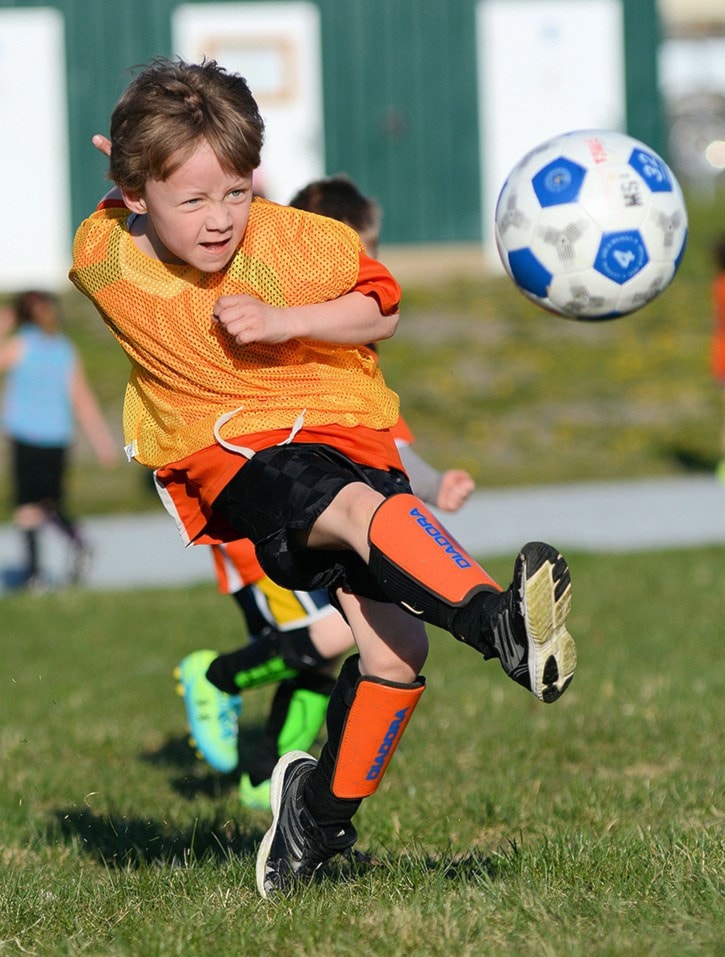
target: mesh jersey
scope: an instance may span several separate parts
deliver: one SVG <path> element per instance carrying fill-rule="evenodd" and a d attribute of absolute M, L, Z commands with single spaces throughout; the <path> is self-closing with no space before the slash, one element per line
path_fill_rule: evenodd
<path fill-rule="evenodd" d="M 373 353 L 368 348 L 299 340 L 276 345 L 258 344 L 239 346 L 211 321 L 214 302 L 222 295 L 249 294 L 278 307 L 313 304 L 333 299 L 357 288 L 362 247 L 353 230 L 335 221 L 258 199 L 253 201 L 243 242 L 225 271 L 208 275 L 188 265 L 174 265 L 155 261 L 138 250 L 127 229 L 128 210 L 121 208 L 100 209 L 80 225 L 74 242 L 71 280 L 94 304 L 133 363 L 124 405 L 124 434 L 137 461 L 152 467 L 161 467 L 214 444 L 214 425 L 222 416 L 238 410 L 219 430 L 223 440 L 275 429 L 291 429 L 303 408 L 305 426 L 333 425 L 385 429 L 396 423 L 399 397 L 386 386 Z M 382 265 L 366 260 L 375 266 L 375 276 L 366 275 L 366 291 L 376 292 L 376 280 L 382 289 L 379 299 L 383 313 L 390 314 L 396 310 L 400 289 Z"/>

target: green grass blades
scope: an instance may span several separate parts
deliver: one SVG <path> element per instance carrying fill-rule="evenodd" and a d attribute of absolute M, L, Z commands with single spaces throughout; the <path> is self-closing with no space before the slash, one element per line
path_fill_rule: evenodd
<path fill-rule="evenodd" d="M 210 586 L 187 590 L 19 595 L 2 600 L 3 661 L 0 717 L 0 954 L 111 957 L 242 955 L 471 955 L 717 955 L 725 944 L 722 744 L 725 725 L 722 650 L 724 548 L 622 556 L 569 555 L 573 585 L 572 631 L 578 644 L 580 666 L 569 692 L 554 706 L 540 704 L 468 648 L 435 631 L 426 670 L 429 686 L 378 793 L 363 805 L 356 821 L 370 864 L 331 863 L 322 876 L 291 899 L 263 903 L 254 890 L 254 853 L 268 822 L 265 814 L 239 810 L 233 782 L 206 769 L 186 743 L 182 705 L 170 673 L 178 660 L 197 646 L 233 648 L 242 638 L 237 610 Z M 242 738 L 251 742 L 263 718 L 270 691 L 263 689 L 246 694 Z M 510 564 L 499 560 L 488 570 L 508 582 Z"/>

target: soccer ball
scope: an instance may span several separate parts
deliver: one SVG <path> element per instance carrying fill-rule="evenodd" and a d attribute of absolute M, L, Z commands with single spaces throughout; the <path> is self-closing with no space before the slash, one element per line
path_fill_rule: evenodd
<path fill-rule="evenodd" d="M 589 321 L 611 319 L 634 312 L 658 296 L 671 282 L 683 256 L 687 235 L 687 214 L 682 192 L 673 172 L 651 148 L 622 133 L 604 130 L 582 130 L 553 137 L 527 154 L 513 169 L 500 192 L 495 213 L 495 237 L 503 265 L 521 292 L 544 309 L 568 318 Z"/>

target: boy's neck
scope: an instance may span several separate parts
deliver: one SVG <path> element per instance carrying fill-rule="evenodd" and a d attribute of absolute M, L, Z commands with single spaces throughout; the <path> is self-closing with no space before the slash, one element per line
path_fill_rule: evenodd
<path fill-rule="evenodd" d="M 128 225 L 129 233 L 137 249 L 145 255 L 152 259 L 169 264 L 180 265 L 184 264 L 168 250 L 158 238 L 153 230 L 149 228 L 150 222 L 147 214 L 132 213 L 129 218 Z"/>

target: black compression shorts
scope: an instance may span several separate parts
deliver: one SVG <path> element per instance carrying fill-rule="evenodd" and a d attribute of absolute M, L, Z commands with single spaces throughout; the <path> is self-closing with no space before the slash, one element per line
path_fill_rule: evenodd
<path fill-rule="evenodd" d="M 386 497 L 411 490 L 407 477 L 401 471 L 377 469 L 358 465 L 333 448 L 320 444 L 292 443 L 261 450 L 244 464 L 214 502 L 214 510 L 223 515 L 241 537 L 248 537 L 254 542 L 258 559 L 265 573 L 280 586 L 295 590 L 341 587 L 359 595 L 385 602 L 391 600 L 380 588 L 363 560 L 353 551 L 312 549 L 296 544 L 294 530 L 307 530 L 344 487 L 353 482 L 365 482 Z"/>

